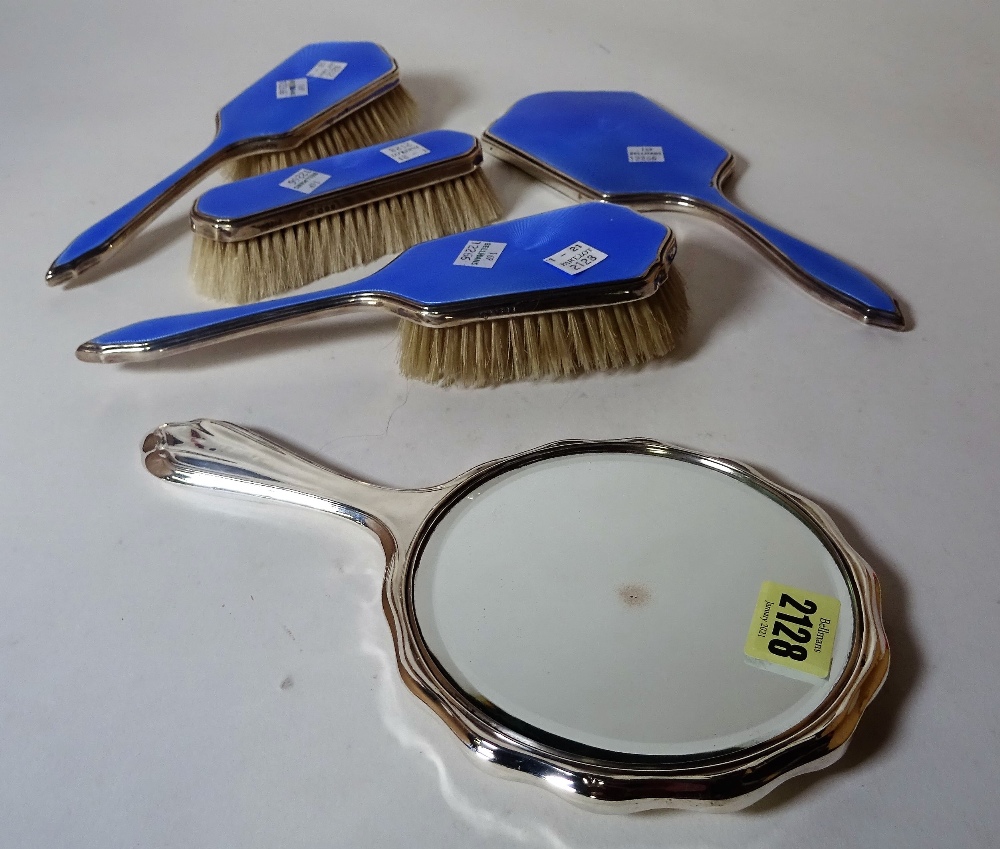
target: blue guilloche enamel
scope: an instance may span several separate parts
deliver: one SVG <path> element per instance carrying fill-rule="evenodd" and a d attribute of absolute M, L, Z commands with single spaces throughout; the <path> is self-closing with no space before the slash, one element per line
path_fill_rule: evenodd
<path fill-rule="evenodd" d="M 104 334 L 90 341 L 98 345 L 130 345 L 153 344 L 177 335 L 217 324 L 347 294 L 373 292 L 392 294 L 415 303 L 431 307 L 491 298 L 534 293 L 642 277 L 657 260 L 668 228 L 625 208 L 609 204 L 590 203 L 473 230 L 416 245 L 371 276 L 344 286 L 247 305 L 148 320 Z M 608 258 L 574 276 L 543 261 L 579 240 L 606 253 Z M 507 244 L 491 269 L 453 265 L 469 240 L 485 240 Z"/>
<path fill-rule="evenodd" d="M 632 92 L 547 92 L 526 97 L 515 104 L 489 127 L 488 134 L 596 192 L 611 201 L 621 201 L 639 195 L 697 199 L 732 215 L 756 231 L 833 296 L 891 316 L 900 316 L 894 299 L 866 275 L 834 257 L 758 219 L 728 201 L 714 185 L 716 175 L 730 153 L 647 98 Z M 664 162 L 628 162 L 629 146 L 658 146 L 663 148 Z"/>
<path fill-rule="evenodd" d="M 891 296 L 859 270 L 823 251 L 755 218 L 719 194 L 714 205 L 725 210 L 757 231 L 782 253 L 804 270 L 832 290 L 875 310 L 890 314 L 899 314 L 898 308 Z"/>
<path fill-rule="evenodd" d="M 728 152 L 641 95 L 629 92 L 547 92 L 526 97 L 515 104 L 489 127 L 488 133 L 577 181 L 607 196 L 660 193 L 701 195 L 711 187 L 713 177 L 729 156 Z M 664 163 L 629 163 L 627 150 L 628 146 L 663 146 Z"/>
<path fill-rule="evenodd" d="M 238 181 L 211 189 L 196 200 L 195 210 L 202 215 L 219 220 L 229 220 L 273 210 L 291 203 L 300 203 L 306 198 L 315 199 L 347 187 L 418 169 L 467 154 L 476 144 L 475 136 L 450 130 L 437 130 L 414 135 Z M 320 187 L 307 195 L 279 184 L 303 168 L 330 176 Z M 429 153 L 421 155 L 399 164 L 381 150 L 411 140 L 428 149 Z"/>
<path fill-rule="evenodd" d="M 530 292 L 542 292 L 574 286 L 634 279 L 643 276 L 657 259 L 668 228 L 623 207 L 593 203 L 558 210 L 461 233 L 415 246 L 366 280 L 368 287 L 399 294 L 414 301 L 431 306 Z M 544 262 L 545 258 L 564 249 L 578 240 L 607 254 L 608 258 L 575 276 Z M 507 243 L 492 270 L 453 265 L 469 240 L 482 240 Z"/>
<path fill-rule="evenodd" d="M 305 46 L 230 101 L 219 112 L 219 136 L 229 140 L 285 133 L 319 113 L 346 99 L 391 71 L 394 62 L 380 46 L 370 42 L 322 42 Z M 308 82 L 308 94 L 303 96 L 276 98 L 276 86 L 279 81 L 306 78 Z M 321 59 L 345 63 L 347 67 L 332 80 L 306 76 Z"/>
<path fill-rule="evenodd" d="M 324 42 L 308 45 L 298 51 L 233 99 L 219 111 L 219 131 L 208 148 L 180 169 L 83 232 L 58 257 L 53 266 L 64 265 L 110 241 L 148 205 L 196 165 L 228 146 L 246 139 L 284 134 L 392 71 L 393 61 L 382 48 L 372 42 Z M 308 94 L 298 97 L 276 98 L 277 81 L 304 78 L 308 79 Z M 347 67 L 332 80 L 305 76 L 321 60 L 344 62 Z"/>

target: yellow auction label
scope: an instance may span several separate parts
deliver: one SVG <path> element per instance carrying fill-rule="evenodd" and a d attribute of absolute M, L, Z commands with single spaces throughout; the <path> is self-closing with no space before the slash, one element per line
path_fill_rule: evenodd
<path fill-rule="evenodd" d="M 762 584 L 744 650 L 749 662 L 780 672 L 787 670 L 795 677 L 813 676 L 824 679 L 829 676 L 841 603 L 835 598 L 768 581 Z"/>

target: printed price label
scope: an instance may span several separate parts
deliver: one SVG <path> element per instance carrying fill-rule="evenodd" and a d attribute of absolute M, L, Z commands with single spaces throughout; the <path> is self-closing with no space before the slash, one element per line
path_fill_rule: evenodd
<path fill-rule="evenodd" d="M 744 650 L 748 661 L 763 668 L 800 678 L 816 677 L 824 679 L 829 676 L 840 608 L 839 599 L 771 582 L 764 582 L 759 595 Z"/>
<path fill-rule="evenodd" d="M 307 74 L 307 77 L 320 78 L 320 79 L 333 80 L 347 67 L 347 63 L 330 60 L 319 60 Z"/>
<path fill-rule="evenodd" d="M 559 252 L 548 257 L 544 261 L 571 275 L 577 275 L 607 258 L 607 254 L 595 248 L 578 241 Z"/>
<path fill-rule="evenodd" d="M 309 195 L 329 179 L 330 175 L 304 168 L 297 171 L 278 184 L 282 187 L 290 189 Z"/>
<path fill-rule="evenodd" d="M 496 263 L 500 255 L 506 246 L 506 243 L 478 240 L 469 240 L 452 265 L 482 268 L 492 268 Z"/>
<path fill-rule="evenodd" d="M 380 150 L 380 152 L 392 159 L 399 164 L 430 153 L 430 150 L 414 141 L 408 140 Z"/>
<path fill-rule="evenodd" d="M 276 98 L 281 99 L 308 95 L 308 80 L 305 77 L 301 78 L 277 81 L 276 86 Z"/>
<path fill-rule="evenodd" d="M 657 162 L 661 163 L 665 161 L 663 150 L 662 146 L 627 146 L 628 161 L 631 163 L 644 163 Z"/>

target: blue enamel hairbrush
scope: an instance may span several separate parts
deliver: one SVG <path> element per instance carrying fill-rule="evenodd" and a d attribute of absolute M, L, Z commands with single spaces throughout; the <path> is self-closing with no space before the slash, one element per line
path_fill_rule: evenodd
<path fill-rule="evenodd" d="M 841 312 L 866 323 L 898 330 L 905 329 L 905 321 L 896 301 L 865 274 L 839 260 L 759 220 L 729 201 L 720 190 L 733 165 L 731 154 L 647 98 L 632 92 L 545 92 L 520 99 L 482 135 L 485 149 L 578 200 L 601 200 L 627 205 L 643 212 L 670 209 L 703 213 L 715 217 L 764 253 L 810 293 Z"/>
<path fill-rule="evenodd" d="M 117 251 L 176 199 L 214 169 L 232 161 L 231 176 L 242 177 L 376 143 L 408 132 L 415 118 L 415 105 L 400 85 L 397 64 L 382 48 L 372 42 L 323 42 L 303 47 L 224 106 L 217 115 L 217 135 L 206 149 L 168 177 L 82 233 L 56 258 L 45 277 L 52 286 L 69 281 Z"/>
<path fill-rule="evenodd" d="M 373 261 L 387 253 L 397 253 L 420 242 L 492 223 L 500 217 L 501 208 L 480 167 L 483 155 L 478 140 L 469 134 L 437 129 L 219 186 L 199 197 L 190 213 L 194 233 L 191 274 L 199 293 L 229 303 L 246 303 L 286 292 L 330 274 Z"/>
<path fill-rule="evenodd" d="M 483 385 L 637 365 L 670 352 L 686 325 L 687 305 L 682 281 L 670 267 L 675 251 L 674 235 L 664 226 L 621 206 L 592 203 L 498 224 L 418 244 L 370 276 L 343 286 L 254 304 L 143 321 L 97 337 L 77 348 L 77 357 L 88 362 L 121 362 L 149 360 L 313 317 L 365 307 L 382 307 L 402 317 L 400 366 L 405 375 L 431 382 Z"/>

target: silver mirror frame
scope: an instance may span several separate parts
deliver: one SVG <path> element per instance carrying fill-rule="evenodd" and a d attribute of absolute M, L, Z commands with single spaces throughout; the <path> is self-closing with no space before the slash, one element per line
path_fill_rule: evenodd
<path fill-rule="evenodd" d="M 452 482 L 453 487 L 425 520 L 403 556 L 388 558 L 382 604 L 393 635 L 400 672 L 409 689 L 436 712 L 480 764 L 536 783 L 581 806 L 600 811 L 627 812 L 666 807 L 736 810 L 752 803 L 788 778 L 828 766 L 842 756 L 863 712 L 883 684 L 888 670 L 889 651 L 881 615 L 880 589 L 874 572 L 849 544 L 826 513 L 813 502 L 785 488 L 746 465 L 646 439 L 608 441 L 559 441 L 481 466 Z M 760 745 L 708 757 L 639 757 L 577 747 L 569 741 L 543 742 L 511 727 L 460 691 L 434 659 L 421 634 L 413 602 L 413 580 L 422 549 L 441 518 L 458 499 L 497 475 L 552 457 L 595 452 L 623 452 L 661 456 L 711 468 L 756 489 L 789 510 L 815 533 L 836 561 L 850 589 L 856 619 L 854 645 L 838 685 L 815 712 L 787 732 Z"/>
<path fill-rule="evenodd" d="M 736 810 L 749 805 L 789 778 L 826 767 L 843 755 L 862 714 L 886 680 L 890 653 L 882 620 L 878 578 L 819 506 L 743 464 L 647 439 L 604 441 L 560 441 L 481 465 L 445 484 L 418 490 L 401 490 L 367 484 L 323 467 L 255 434 L 224 422 L 199 420 L 159 427 L 144 442 L 145 465 L 151 473 L 168 481 L 309 506 L 350 519 L 374 533 L 385 551 L 386 567 L 382 595 L 383 609 L 392 634 L 399 671 L 406 686 L 445 722 L 477 764 L 507 777 L 539 784 L 569 802 L 595 811 L 625 813 L 657 808 Z M 785 508 L 812 530 L 832 556 L 848 586 L 854 614 L 854 640 L 845 668 L 826 699 L 803 720 L 780 734 L 756 745 L 703 755 L 679 756 L 638 756 L 590 748 L 532 729 L 467 696 L 437 662 L 423 637 L 414 604 L 414 578 L 424 546 L 439 522 L 457 501 L 492 478 L 543 460 L 581 453 L 628 453 L 658 456 L 706 467 L 748 485 Z"/>

